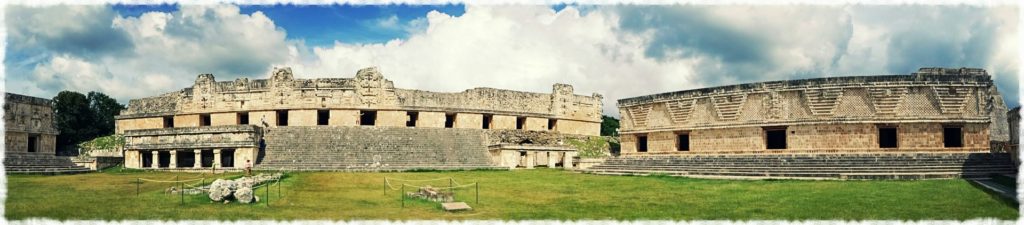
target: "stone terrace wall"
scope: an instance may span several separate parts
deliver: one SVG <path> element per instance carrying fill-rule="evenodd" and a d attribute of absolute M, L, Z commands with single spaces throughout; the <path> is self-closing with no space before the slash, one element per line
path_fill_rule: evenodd
<path fill-rule="evenodd" d="M 680 129 L 701 129 L 752 126 L 809 124 L 826 122 L 841 123 L 924 122 L 954 122 L 989 123 L 992 115 L 1006 111 L 1001 96 L 996 90 L 989 75 L 974 69 L 953 70 L 938 74 L 934 69 L 926 68 L 912 75 L 841 77 L 755 83 L 708 88 L 651 95 L 618 100 L 618 104 L 622 117 L 622 133 L 627 133 Z M 1008 139 L 1006 128 L 998 128 L 995 134 L 1002 140 Z M 997 126 L 1006 125 L 1001 123 L 992 123 Z"/>
<path fill-rule="evenodd" d="M 357 109 L 477 113 L 541 117 L 600 123 L 601 97 L 597 94 L 586 96 L 572 94 L 572 86 L 561 84 L 554 85 L 552 94 L 533 93 L 487 88 L 478 88 L 456 93 L 444 93 L 399 89 L 395 88 L 392 82 L 383 78 L 376 68 L 360 69 L 354 78 L 295 79 L 289 68 L 275 69 L 269 80 L 250 80 L 243 78 L 225 82 L 217 82 L 212 74 L 200 74 L 192 87 L 155 97 L 130 100 L 127 107 L 118 118 L 127 119 L 172 115 L 227 112 L 309 109 Z"/>
<path fill-rule="evenodd" d="M 984 151 L 1009 140 L 1009 133 L 1002 97 L 984 70 L 967 68 L 957 69 L 923 68 L 917 73 L 906 75 L 840 77 L 754 83 L 665 93 L 618 100 L 621 116 L 622 153 L 638 153 L 642 138 L 646 140 L 647 153 L 689 153 L 712 152 L 749 153 L 777 151 L 802 152 L 939 151 Z M 785 150 L 767 150 L 767 129 L 783 129 L 785 134 Z M 879 127 L 898 127 L 896 138 L 897 148 L 880 148 Z M 943 138 L 945 127 L 961 127 L 962 147 L 945 147 Z M 690 150 L 681 150 L 679 138 L 688 138 Z"/>

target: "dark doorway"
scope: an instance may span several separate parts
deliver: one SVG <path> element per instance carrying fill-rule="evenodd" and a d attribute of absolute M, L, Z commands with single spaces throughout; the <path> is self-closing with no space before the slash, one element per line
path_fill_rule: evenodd
<path fill-rule="evenodd" d="M 168 151 L 159 151 L 158 154 L 158 167 L 162 168 L 166 168 L 169 167 L 170 163 L 170 152 Z"/>
<path fill-rule="evenodd" d="M 944 127 L 943 131 L 944 145 L 946 148 L 959 147 L 964 147 L 962 142 L 963 138 L 962 133 L 962 127 Z"/>
<path fill-rule="evenodd" d="M 278 110 L 277 112 L 276 110 L 277 120 L 277 125 L 280 126 L 288 126 L 288 111 L 286 110 Z"/>
<path fill-rule="evenodd" d="M 214 154 L 212 150 L 202 150 L 201 153 L 201 157 L 200 162 L 202 167 L 212 167 L 214 158 Z"/>
<path fill-rule="evenodd" d="M 786 149 L 787 145 L 786 130 L 784 129 L 765 129 L 766 149 Z"/>
<path fill-rule="evenodd" d="M 648 150 L 648 141 L 646 136 L 637 136 L 637 152 L 647 152 Z"/>
<path fill-rule="evenodd" d="M 522 130 L 524 126 L 526 121 L 526 117 L 517 117 L 516 120 L 516 129 L 521 130 Z"/>
<path fill-rule="evenodd" d="M 147 151 L 139 151 L 141 160 L 142 162 L 142 167 L 145 168 L 150 168 L 152 165 L 152 156 L 151 152 Z"/>
<path fill-rule="evenodd" d="M 35 135 L 31 136 L 28 136 L 27 148 L 26 151 L 29 152 L 37 152 L 38 148 L 38 136 L 33 136 Z"/>
<path fill-rule="evenodd" d="M 200 114 L 200 126 L 210 126 L 212 121 L 211 120 L 211 116 L 208 114 Z"/>
<path fill-rule="evenodd" d="M 418 118 L 418 112 L 413 112 L 409 111 L 411 112 L 407 112 L 407 115 L 408 119 L 406 123 L 406 126 L 409 127 L 416 127 L 416 125 Z"/>
<path fill-rule="evenodd" d="M 376 115 L 376 111 L 360 111 L 360 120 L 359 118 L 360 125 L 365 126 L 373 126 L 375 125 Z"/>
<path fill-rule="evenodd" d="M 880 148 L 897 148 L 898 146 L 897 132 L 897 128 L 893 127 L 879 127 L 878 130 L 878 135 L 879 135 L 878 139 Z"/>
<path fill-rule="evenodd" d="M 221 152 L 221 159 L 220 163 L 221 167 L 227 168 L 231 168 L 235 167 L 234 162 L 234 156 L 235 150 L 233 149 L 222 149 Z"/>
<path fill-rule="evenodd" d="M 688 151 L 690 150 L 690 146 L 689 135 L 688 133 L 682 133 L 677 135 L 677 150 L 680 151 Z"/>
<path fill-rule="evenodd" d="M 177 158 L 176 165 L 179 167 L 193 167 L 195 162 L 195 156 L 194 151 L 189 150 L 187 151 L 178 151 L 177 154 Z"/>
<path fill-rule="evenodd" d="M 238 122 L 236 122 L 240 125 L 250 124 L 249 123 L 249 114 L 246 112 L 240 112 L 242 113 L 237 113 Z"/>
<path fill-rule="evenodd" d="M 163 128 L 170 128 L 174 127 L 173 118 L 173 116 L 166 116 L 164 117 L 163 118 Z"/>
<path fill-rule="evenodd" d="M 556 130 L 557 123 L 557 119 L 548 119 L 548 129 L 551 130 Z"/>
<path fill-rule="evenodd" d="M 317 125 L 322 125 L 320 126 L 327 125 L 328 125 L 330 117 L 330 111 L 328 110 L 318 110 L 317 113 Z"/>
<path fill-rule="evenodd" d="M 490 129 L 491 126 L 492 116 L 493 115 L 485 114 L 483 116 L 482 128 L 485 129 Z"/>
<path fill-rule="evenodd" d="M 453 128 L 454 126 L 455 118 L 455 114 L 446 114 L 445 117 L 445 128 Z"/>

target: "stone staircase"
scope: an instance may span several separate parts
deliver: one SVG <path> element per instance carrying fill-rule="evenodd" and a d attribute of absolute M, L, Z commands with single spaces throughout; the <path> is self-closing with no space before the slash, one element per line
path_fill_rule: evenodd
<path fill-rule="evenodd" d="M 264 129 L 265 148 L 257 162 L 257 169 L 304 171 L 401 171 L 421 169 L 440 170 L 485 169 L 495 169 L 500 167 L 492 166 L 489 154 L 486 147 L 483 133 L 477 130 L 467 129 L 384 127 L 281 127 Z"/>
<path fill-rule="evenodd" d="M 62 174 L 69 174 L 91 172 L 89 168 L 79 166 L 73 163 L 69 157 L 57 156 L 49 154 L 40 153 L 18 152 L 5 152 L 4 165 L 6 173 L 33 174 L 45 174 L 49 175 Z"/>
<path fill-rule="evenodd" d="M 665 155 L 639 156 L 622 156 L 606 160 L 603 164 L 594 166 L 582 171 L 586 173 L 620 175 L 639 175 L 662 174 L 673 176 L 716 178 L 752 178 L 756 179 L 773 178 L 796 179 L 933 179 L 986 177 L 991 174 L 1016 174 L 1017 170 L 1011 160 L 1009 154 L 997 153 L 851 153 L 847 154 L 770 154 L 748 155 Z"/>

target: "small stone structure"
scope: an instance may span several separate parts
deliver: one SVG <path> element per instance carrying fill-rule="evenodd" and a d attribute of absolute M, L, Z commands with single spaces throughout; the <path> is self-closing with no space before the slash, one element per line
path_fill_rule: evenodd
<path fill-rule="evenodd" d="M 3 111 L 5 143 L 3 151 L 5 155 L 4 166 L 8 173 L 26 173 L 49 174 L 86 172 L 90 170 L 76 165 L 67 157 L 56 156 L 56 137 L 59 132 L 53 120 L 52 100 L 47 99 L 10 93 L 4 93 Z"/>
<path fill-rule="evenodd" d="M 447 130 L 507 130 L 513 132 L 541 132 L 557 134 L 595 136 L 600 132 L 602 96 L 596 93 L 589 96 L 574 94 L 572 86 L 565 84 L 554 84 L 550 94 L 483 88 L 476 88 L 456 93 L 447 93 L 395 88 L 375 67 L 358 70 L 353 78 L 296 79 L 289 68 L 275 68 L 268 79 L 240 79 L 218 82 L 212 74 L 200 74 L 192 87 L 158 96 L 132 100 L 116 119 L 116 132 L 126 137 L 125 155 L 126 167 L 160 169 L 190 167 L 206 168 L 217 162 L 222 167 L 241 168 L 247 159 L 255 166 L 274 168 L 315 169 L 300 165 L 262 165 L 263 162 L 297 161 L 301 154 L 273 146 L 282 146 L 276 140 L 264 139 L 264 135 L 272 135 L 279 128 L 309 128 L 330 127 L 377 128 L 392 133 L 346 143 L 371 147 L 361 143 L 375 143 L 381 148 L 390 147 L 383 143 L 401 143 L 402 139 L 431 138 L 424 135 L 403 136 L 408 133 L 437 129 L 446 136 L 461 132 Z M 307 150 L 315 152 L 334 147 L 329 143 L 320 143 Z M 449 154 L 443 150 L 464 147 L 442 145 L 429 147 L 443 154 Z M 368 152 L 354 157 L 350 154 L 346 158 L 372 157 L 377 154 Z M 418 166 L 446 166 L 445 160 Z M 330 166 L 326 169 L 351 168 L 352 164 Z M 348 132 L 343 129 L 326 129 L 314 132 Z M 487 146 L 473 149 L 483 155 L 487 154 Z M 294 129 L 280 129 L 287 133 L 303 133 Z M 386 156 L 381 156 L 382 164 L 389 164 Z M 233 156 L 232 160 L 225 159 L 227 154 Z M 345 151 L 363 151 L 358 148 Z"/>

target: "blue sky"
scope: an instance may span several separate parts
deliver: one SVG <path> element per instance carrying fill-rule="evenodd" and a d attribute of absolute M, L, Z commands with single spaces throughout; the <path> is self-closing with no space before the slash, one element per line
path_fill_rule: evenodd
<path fill-rule="evenodd" d="M 441 91 L 460 91 L 475 87 L 489 87 L 550 93 L 552 83 L 571 83 L 578 94 L 601 93 L 605 98 L 605 114 L 618 115 L 614 100 L 635 96 L 713 86 L 774 80 L 853 75 L 909 74 L 922 67 L 975 67 L 987 69 L 1011 106 L 1018 105 L 1018 6 L 914 5 L 747 6 L 743 5 L 607 6 L 559 5 L 523 6 L 429 5 L 340 5 L 310 6 L 280 5 L 97 5 L 89 6 L 9 7 L 5 17 L 9 33 L 5 62 L 5 88 L 12 92 L 48 97 L 62 90 L 105 92 L 121 101 L 178 90 L 191 84 L 199 73 L 213 73 L 219 81 L 240 78 L 265 78 L 273 67 L 291 66 L 299 77 L 351 77 L 358 69 L 377 65 L 397 87 Z"/>

